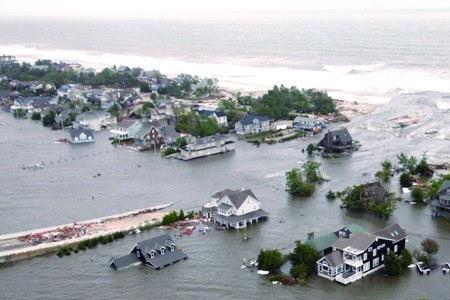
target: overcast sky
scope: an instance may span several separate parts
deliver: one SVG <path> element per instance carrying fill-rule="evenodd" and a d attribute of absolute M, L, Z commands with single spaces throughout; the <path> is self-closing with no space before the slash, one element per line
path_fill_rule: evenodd
<path fill-rule="evenodd" d="M 0 15 L 20 15 L 74 17 L 129 17 L 164 14 L 188 14 L 213 12 L 218 13 L 224 12 L 283 11 L 320 9 L 423 9 L 450 8 L 450 0 L 306 0 L 190 0 L 0 0 Z"/>

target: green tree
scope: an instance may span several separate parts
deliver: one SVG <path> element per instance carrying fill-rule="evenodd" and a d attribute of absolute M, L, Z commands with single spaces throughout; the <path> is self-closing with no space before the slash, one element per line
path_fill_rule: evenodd
<path fill-rule="evenodd" d="M 414 200 L 418 203 L 423 203 L 424 201 L 425 196 L 425 192 L 422 188 L 418 187 L 414 187 L 411 192 L 411 195 Z"/>
<path fill-rule="evenodd" d="M 38 112 L 33 112 L 31 116 L 31 119 L 36 121 L 40 121 L 41 119 L 41 114 Z"/>
<path fill-rule="evenodd" d="M 49 111 L 47 114 L 46 113 L 42 119 L 43 125 L 47 127 L 53 125 L 55 122 L 55 113 L 53 111 Z"/>
<path fill-rule="evenodd" d="M 422 249 L 429 257 L 436 254 L 439 250 L 439 246 L 437 242 L 435 240 L 428 238 L 421 242 L 421 245 Z"/>
<path fill-rule="evenodd" d="M 264 270 L 266 270 L 273 274 L 278 272 L 281 266 L 283 265 L 284 261 L 283 255 L 277 250 L 276 249 L 274 250 L 261 250 L 257 258 L 259 269 Z"/>
<path fill-rule="evenodd" d="M 401 174 L 400 179 L 400 185 L 403 187 L 411 187 L 412 185 L 413 180 L 411 175 L 407 172 L 405 172 Z"/>
<path fill-rule="evenodd" d="M 287 190 L 290 194 L 295 195 L 307 197 L 311 196 L 314 193 L 315 189 L 314 183 L 304 181 L 301 173 L 299 169 L 293 168 L 295 169 L 293 169 L 286 173 L 286 182 Z"/>
<path fill-rule="evenodd" d="M 405 153 L 401 153 L 401 154 L 397 156 L 399 162 L 405 170 L 406 170 L 411 174 L 416 174 L 416 172 L 417 158 L 413 156 L 408 157 Z"/>
<path fill-rule="evenodd" d="M 317 148 L 314 144 L 310 143 L 307 147 L 306 150 L 308 154 L 308 155 L 312 155 Z"/>
<path fill-rule="evenodd" d="M 390 161 L 386 160 L 381 163 L 382 169 L 376 173 L 376 177 L 382 182 L 385 183 L 389 181 L 391 176 L 392 168 L 392 164 Z"/>
<path fill-rule="evenodd" d="M 394 252 L 390 252 L 390 253 L 386 255 L 385 262 L 384 262 L 386 274 L 390 276 L 396 276 L 401 274 L 402 272 L 402 264 L 400 259 L 398 258 Z"/>
<path fill-rule="evenodd" d="M 118 117 L 119 113 L 120 113 L 120 109 L 118 105 L 115 103 L 109 108 L 108 112 L 114 117 Z"/>
<path fill-rule="evenodd" d="M 321 164 L 317 162 L 312 161 L 308 161 L 303 164 L 302 168 L 305 175 L 306 181 L 310 183 L 320 183 L 324 180 L 320 174 L 319 169 Z"/>
<path fill-rule="evenodd" d="M 150 84 L 144 83 L 146 82 L 141 82 L 139 86 L 140 90 L 140 92 L 145 93 L 150 93 L 152 91 L 149 85 Z"/>
<path fill-rule="evenodd" d="M 417 165 L 415 170 L 417 175 L 418 174 L 419 174 L 423 176 L 427 176 L 428 175 L 427 173 L 429 169 L 428 163 L 425 156 L 423 156 L 419 163 Z"/>
<path fill-rule="evenodd" d="M 15 109 L 13 112 L 13 116 L 16 118 L 26 118 L 27 113 L 26 110 L 22 109 Z"/>

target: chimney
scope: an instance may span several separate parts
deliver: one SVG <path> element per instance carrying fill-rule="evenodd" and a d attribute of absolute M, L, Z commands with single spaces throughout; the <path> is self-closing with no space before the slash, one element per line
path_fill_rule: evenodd
<path fill-rule="evenodd" d="M 315 236 L 314 238 L 314 232 L 310 232 L 308 233 L 307 234 L 307 240 L 314 240 Z"/>

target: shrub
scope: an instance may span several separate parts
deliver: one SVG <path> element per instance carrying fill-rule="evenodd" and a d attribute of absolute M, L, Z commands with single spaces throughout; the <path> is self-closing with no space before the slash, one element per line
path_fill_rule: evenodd
<path fill-rule="evenodd" d="M 411 195 L 414 200 L 419 203 L 424 203 L 425 193 L 423 189 L 419 187 L 416 187 L 412 189 Z"/>
<path fill-rule="evenodd" d="M 37 121 L 41 120 L 41 114 L 38 112 L 33 112 L 31 116 L 31 119 Z"/>
<path fill-rule="evenodd" d="M 411 187 L 412 185 L 412 177 L 409 173 L 405 172 L 406 173 L 402 173 L 400 177 L 400 183 L 401 187 Z"/>
<path fill-rule="evenodd" d="M 315 150 L 317 150 L 317 148 L 314 144 L 310 143 L 307 147 L 306 150 L 308 154 L 308 155 L 312 155 Z"/>
<path fill-rule="evenodd" d="M 257 258 L 259 269 L 264 270 L 266 270 L 273 274 L 273 273 L 277 273 L 284 262 L 283 256 L 279 251 L 275 249 L 276 250 L 261 250 Z"/>
<path fill-rule="evenodd" d="M 334 192 L 330 190 L 330 191 L 327 192 L 326 197 L 329 200 L 335 200 L 337 198 L 337 194 Z"/>

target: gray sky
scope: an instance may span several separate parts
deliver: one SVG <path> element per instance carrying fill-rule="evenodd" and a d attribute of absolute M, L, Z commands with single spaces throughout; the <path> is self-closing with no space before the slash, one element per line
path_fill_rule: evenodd
<path fill-rule="evenodd" d="M 256 11 L 260 12 L 323 9 L 423 9 L 450 8 L 450 0 L 306 0 L 189 0 L 11 0 L 0 0 L 0 15 L 7 15 L 55 16 L 64 17 L 121 17 L 152 16 L 164 14 L 176 14 L 180 15 L 214 13 L 238 12 L 250 13 Z"/>

